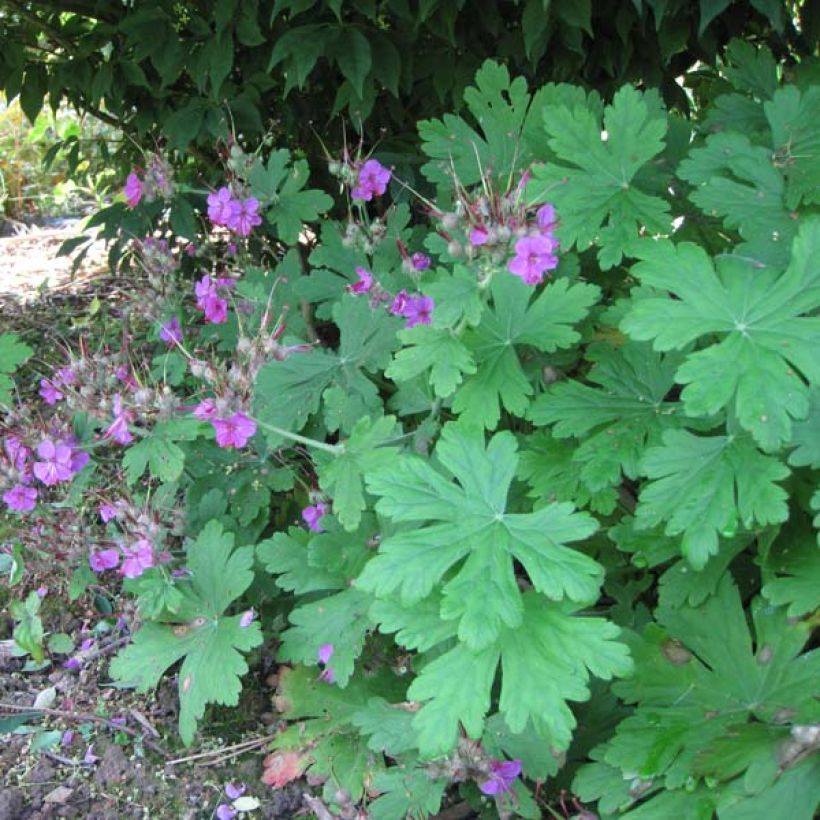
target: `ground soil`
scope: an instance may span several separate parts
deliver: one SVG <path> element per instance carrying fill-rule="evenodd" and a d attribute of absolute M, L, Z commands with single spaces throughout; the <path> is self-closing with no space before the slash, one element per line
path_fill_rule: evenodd
<path fill-rule="evenodd" d="M 193 820 L 214 817 L 217 806 L 228 801 L 223 790 L 228 782 L 245 783 L 248 795 L 258 798 L 261 806 L 248 817 L 277 818 L 312 816 L 302 797 L 311 789 L 303 781 L 275 790 L 261 783 L 262 761 L 268 750 L 263 743 L 231 758 L 231 745 L 272 736 L 276 722 L 263 669 L 251 673 L 240 708 L 217 714 L 191 749 L 181 748 L 176 727 L 177 713 L 176 680 L 170 675 L 154 694 L 144 695 L 112 687 L 107 674 L 108 662 L 123 639 L 117 635 L 105 636 L 95 645 L 100 654 L 80 670 L 66 670 L 59 662 L 41 671 L 23 672 L 24 660 L 10 655 L 12 622 L 7 613 L 9 590 L 0 582 L 0 722 L 19 713 L 3 706 L 30 707 L 41 692 L 55 690 L 49 713 L 33 714 L 16 731 L 0 733 L 0 820 L 43 820 L 50 818 Z M 77 224 L 53 228 L 27 228 L 18 234 L 0 222 L 0 332 L 17 331 L 39 352 L 65 335 L 66 315 L 82 315 L 101 292 L 110 303 L 124 285 L 107 272 L 104 247 L 97 246 L 78 270 L 72 271 L 71 259 L 55 256 L 63 241 L 77 234 Z M 63 579 L 27 576 L 23 584 L 29 589 L 45 584 L 50 590 L 42 605 L 46 632 L 66 632 L 78 645 L 101 616 L 82 598 L 66 608 Z M 37 751 L 36 745 L 49 731 L 71 741 Z M 173 763 L 175 759 L 196 754 L 205 755 L 193 761 Z M 126 720 L 121 728 L 108 724 L 107 719 Z"/>

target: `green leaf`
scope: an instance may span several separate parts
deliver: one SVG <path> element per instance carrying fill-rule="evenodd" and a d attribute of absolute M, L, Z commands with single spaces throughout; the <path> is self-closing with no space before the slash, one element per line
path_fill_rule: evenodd
<path fill-rule="evenodd" d="M 426 768 L 421 766 L 409 767 L 405 765 L 399 765 L 377 774 L 372 783 L 372 788 L 379 793 L 378 797 L 368 805 L 368 812 L 372 820 L 394 820 L 401 817 L 431 817 L 439 811 L 448 780 L 441 778 L 433 779 Z"/>
<path fill-rule="evenodd" d="M 647 449 L 640 470 L 652 480 L 641 489 L 635 523 L 642 530 L 666 521 L 665 532 L 669 536 L 682 534 L 681 551 L 695 569 L 703 569 L 709 556 L 718 553 L 718 534 L 730 537 L 735 534 L 739 521 L 747 528 L 755 524 L 772 524 L 784 521 L 789 517 L 785 491 L 775 483 L 790 474 L 788 468 L 777 459 L 761 454 L 747 437 L 742 435 L 698 437 L 682 429 L 664 432 L 662 445 Z"/>
<path fill-rule="evenodd" d="M 366 506 L 363 491 L 362 477 L 364 473 L 381 469 L 393 463 L 397 452 L 396 447 L 383 447 L 384 442 L 391 438 L 395 429 L 395 417 L 385 416 L 373 422 L 368 417 L 361 418 L 353 428 L 350 438 L 344 442 L 344 450 L 340 455 L 324 458 L 324 454 L 316 458 L 320 487 L 333 498 L 333 511 L 344 528 L 349 531 L 355 530 L 359 525 L 362 513 Z"/>
<path fill-rule="evenodd" d="M 528 196 L 532 202 L 550 201 L 554 204 L 561 222 L 557 234 L 564 249 L 568 250 L 574 245 L 583 250 L 594 244 L 599 247 L 598 258 L 601 267 L 606 270 L 619 263 L 641 230 L 667 233 L 670 229 L 669 205 L 664 199 L 646 194 L 635 182 L 635 177 L 649 161 L 663 150 L 667 125 L 665 115 L 659 110 L 657 99 L 627 86 L 619 90 L 601 118 L 593 106 L 559 104 L 544 106 L 543 121 L 549 137 L 549 145 L 562 164 L 548 162 L 534 168 L 532 181 L 528 187 Z M 602 140 L 602 131 L 606 131 L 607 138 Z"/>
<path fill-rule="evenodd" d="M 548 285 L 536 296 L 533 290 L 516 277 L 501 274 L 492 281 L 493 308 L 485 313 L 478 327 L 465 333 L 465 343 L 477 365 L 475 375 L 469 376 L 455 398 L 452 409 L 467 422 L 494 429 L 499 422 L 502 405 L 511 415 L 522 416 L 526 413 L 533 390 L 521 364 L 521 358 L 516 346 L 527 346 L 545 352 L 572 346 L 581 336 L 571 325 L 583 318 L 601 293 L 596 286 L 578 283 L 571 285 L 567 279 L 560 279 Z"/>
<path fill-rule="evenodd" d="M 809 411 L 807 417 L 793 424 L 791 444 L 795 445 L 795 449 L 789 454 L 788 463 L 796 467 L 808 466 L 815 469 L 820 468 L 820 387 L 815 386 L 810 390 L 809 399 Z"/>
<path fill-rule="evenodd" d="M 802 205 L 820 204 L 820 87 L 814 85 L 802 92 L 793 86 L 786 86 L 777 90 L 770 101 L 764 102 L 764 110 L 771 127 L 775 153 L 772 160 L 776 167 L 781 167 L 787 182 L 786 203 L 790 209 L 795 209 Z"/>
<path fill-rule="evenodd" d="M 659 778 L 667 789 L 690 787 L 694 775 L 727 780 L 751 766 L 758 770 L 758 778 L 767 767 L 773 776 L 777 774 L 777 756 L 786 752 L 781 743 L 789 737 L 789 727 L 817 720 L 815 680 L 820 669 L 820 651 L 800 654 L 809 636 L 808 624 L 790 621 L 783 610 L 774 609 L 757 598 L 751 606 L 755 640 L 751 639 L 740 597 L 730 575 L 725 574 L 716 595 L 710 597 L 700 606 L 660 607 L 655 615 L 660 625 L 650 624 L 641 636 L 630 639 L 636 666 L 635 677 L 614 684 L 615 693 L 628 702 L 637 704 L 634 714 L 620 722 L 615 737 L 603 747 L 605 762 L 643 780 Z M 762 744 L 756 740 L 739 757 L 729 753 L 735 734 L 761 731 Z"/>
<path fill-rule="evenodd" d="M 174 482 L 181 476 L 185 463 L 185 453 L 175 440 L 194 439 L 202 428 L 201 423 L 194 419 L 178 419 L 157 424 L 149 434 L 129 447 L 122 458 L 122 463 L 128 484 L 133 484 L 141 478 L 147 466 L 152 477 L 162 482 Z"/>
<path fill-rule="evenodd" d="M 366 473 L 367 490 L 380 497 L 375 510 L 397 522 L 436 522 L 401 531 L 384 539 L 376 556 L 366 566 L 356 585 L 382 598 L 398 591 L 404 605 L 423 600 L 445 576 L 440 616 L 445 620 L 458 619 L 458 637 L 476 651 L 495 641 L 502 624 L 516 628 L 522 621 L 522 599 L 513 570 L 513 558 L 521 562 L 535 588 L 549 597 L 588 601 L 596 598 L 602 570 L 593 560 L 563 544 L 588 537 L 595 529 L 595 520 L 565 504 L 554 504 L 529 514 L 505 513 L 507 494 L 518 463 L 515 439 L 509 432 L 496 434 L 485 449 L 483 434 L 451 424 L 445 427 L 435 451 L 438 462 L 458 479 L 458 486 L 420 458 L 408 455 L 395 458 L 388 468 Z"/>
<path fill-rule="evenodd" d="M 792 618 L 797 618 L 813 612 L 820 608 L 820 546 L 810 534 L 798 540 L 786 539 L 775 545 L 766 557 L 764 578 L 768 578 L 761 591 L 774 607 L 788 604 L 787 614 Z"/>
<path fill-rule="evenodd" d="M 249 670 L 243 654 L 262 643 L 262 636 L 258 621 L 246 627 L 240 626 L 241 615 L 229 616 L 224 612 L 253 582 L 253 547 L 233 548 L 234 539 L 217 521 L 210 521 L 189 548 L 187 566 L 191 574 L 190 585 L 183 588 L 184 601 L 178 617 L 171 618 L 169 623 L 147 622 L 137 633 L 132 644 L 119 654 L 111 664 L 110 673 L 115 680 L 136 686 L 139 691 L 146 692 L 153 688 L 169 667 L 182 659 L 179 676 L 180 718 L 180 735 L 187 746 L 193 741 L 197 720 L 202 717 L 207 703 L 237 705 L 241 689 L 240 678 Z"/>
<path fill-rule="evenodd" d="M 586 700 L 589 696 L 587 682 L 590 673 L 603 678 L 628 674 L 632 667 L 626 647 L 617 641 L 618 628 L 602 619 L 573 617 L 574 605 L 551 602 L 533 592 L 527 592 L 523 600 L 523 625 L 519 628 L 503 628 L 494 646 L 475 651 L 462 643 L 425 665 L 408 690 L 408 697 L 425 702 L 413 722 L 423 757 L 430 757 L 448 753 L 454 745 L 460 723 L 470 737 L 477 739 L 484 732 L 484 719 L 490 703 L 490 692 L 500 660 L 502 679 L 499 707 L 510 730 L 516 734 L 524 732 L 529 721 L 541 737 L 558 748 L 567 748 L 576 722 L 565 700 Z"/>
<path fill-rule="evenodd" d="M 276 575 L 275 584 L 281 588 L 301 595 L 322 590 L 342 589 L 344 585 L 344 578 L 338 574 L 317 568 L 310 560 L 308 545 L 312 535 L 302 528 L 290 527 L 287 533 L 279 532 L 257 545 L 257 557 L 263 564 L 269 573 Z"/>
<path fill-rule="evenodd" d="M 360 99 L 364 98 L 364 79 L 370 72 L 372 64 L 372 54 L 370 44 L 365 36 L 357 28 L 347 27 L 341 30 L 341 35 L 334 45 L 333 52 L 341 72 L 350 83 Z"/>
<path fill-rule="evenodd" d="M 399 338 L 404 346 L 395 354 L 395 358 L 385 372 L 386 376 L 398 382 L 405 382 L 429 370 L 430 383 L 438 397 L 446 398 L 453 394 L 461 383 L 465 374 L 475 373 L 476 368 L 472 355 L 462 342 L 447 328 L 442 329 L 419 324 L 415 328 L 399 331 Z"/>
<path fill-rule="evenodd" d="M 698 33 L 699 38 L 703 36 L 704 32 L 711 22 L 727 8 L 730 4 L 731 0 L 700 0 L 700 23 Z"/>
<path fill-rule="evenodd" d="M 724 227 L 737 231 L 745 241 L 737 245 L 736 252 L 770 265 L 779 266 L 787 264 L 790 244 L 796 232 L 796 225 L 785 205 L 785 184 L 782 175 L 771 163 L 771 148 L 752 144 L 747 135 L 733 131 L 708 136 L 705 146 L 693 149 L 688 158 L 679 164 L 678 175 L 697 187 L 689 197 L 705 214 L 722 216 Z"/>
<path fill-rule="evenodd" d="M 365 374 L 384 370 L 397 343 L 396 331 L 400 321 L 380 311 L 372 311 L 367 301 L 347 295 L 333 307 L 333 315 L 341 336 L 339 351 L 335 353 L 320 349 L 293 353 L 282 361 L 271 361 L 260 369 L 255 386 L 255 418 L 261 422 L 271 448 L 281 446 L 284 438 L 274 430 L 265 430 L 264 425 L 268 424 L 297 433 L 306 423 L 310 415 L 319 411 L 323 395 L 330 388 L 339 388 L 331 393 L 330 407 L 326 409 L 328 426 L 349 435 L 362 415 L 379 415 L 382 411 L 382 403 L 375 385 Z"/>
<path fill-rule="evenodd" d="M 700 247 L 686 242 L 676 246 L 666 240 L 642 243 L 636 252 L 643 259 L 631 271 L 644 283 L 669 292 L 676 298 L 643 298 L 636 301 L 620 326 L 635 339 L 652 340 L 655 350 L 681 349 L 703 336 L 719 335 L 720 340 L 688 355 L 676 375 L 676 381 L 686 385 L 681 396 L 688 415 L 711 415 L 730 405 L 741 424 L 765 450 L 774 450 L 791 439 L 792 420 L 807 417 L 809 389 L 803 380 L 820 381 L 820 366 L 816 351 L 820 342 L 820 319 L 804 315 L 820 306 L 817 269 L 810 264 L 820 249 L 820 218 L 811 218 L 803 222 L 793 243 L 790 267 L 781 275 L 771 269 L 753 270 L 746 261 L 723 256 L 716 267 Z"/>
<path fill-rule="evenodd" d="M 248 173 L 251 192 L 262 204 L 266 221 L 277 229 L 277 235 L 285 244 L 296 244 L 307 223 L 317 220 L 320 215 L 332 207 L 333 199 L 317 189 L 304 189 L 309 177 L 309 167 L 305 160 L 292 161 L 288 149 L 280 149 L 270 154 L 266 165 L 258 158 Z"/>
<path fill-rule="evenodd" d="M 362 734 L 368 736 L 368 747 L 375 752 L 384 752 L 393 757 L 416 748 L 415 737 L 412 726 L 415 710 L 405 704 L 390 704 L 382 698 L 371 698 L 364 707 L 354 714 L 352 721 Z"/>
<path fill-rule="evenodd" d="M 637 479 L 639 462 L 647 446 L 659 443 L 662 431 L 677 425 L 676 405 L 664 400 L 674 384 L 674 373 L 682 357 L 671 355 L 662 357 L 653 353 L 647 344 L 628 343 L 620 348 L 599 344 L 588 347 L 586 358 L 595 364 L 585 378 L 591 385 L 576 381 L 556 383 L 534 401 L 528 416 L 537 425 L 552 425 L 552 435 L 558 438 L 577 437 L 583 442 L 572 458 L 582 466 L 581 477 L 591 492 L 620 484 L 622 471 L 628 478 Z"/>
<path fill-rule="evenodd" d="M 5 374 L 11 374 L 33 354 L 33 350 L 12 334 L 0 334 L 0 404 L 7 404 L 11 401 L 14 382 Z"/>

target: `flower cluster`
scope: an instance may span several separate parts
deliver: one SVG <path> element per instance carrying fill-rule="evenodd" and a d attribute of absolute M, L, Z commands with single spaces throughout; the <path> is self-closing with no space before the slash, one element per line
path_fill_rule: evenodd
<path fill-rule="evenodd" d="M 73 368 L 69 367 L 60 367 L 51 379 L 41 379 L 39 394 L 48 405 L 53 405 L 65 398 L 65 394 L 62 389 L 74 385 L 77 380 L 77 375 Z"/>
<path fill-rule="evenodd" d="M 236 197 L 229 187 L 224 186 L 209 194 L 207 199 L 208 211 L 208 216 L 214 226 L 226 227 L 237 235 L 245 237 L 249 236 L 253 229 L 262 223 L 262 219 L 258 212 L 259 202 L 255 197 L 240 198 Z"/>
<path fill-rule="evenodd" d="M 175 189 L 173 181 L 173 169 L 165 159 L 157 154 L 151 154 L 144 173 L 140 176 L 140 169 L 133 169 L 127 177 L 123 192 L 129 208 L 135 208 L 144 198 L 146 202 L 151 202 L 159 198 L 168 200 L 173 197 Z"/>
<path fill-rule="evenodd" d="M 410 295 L 403 289 L 392 297 L 380 284 L 376 282 L 372 273 L 358 265 L 355 269 L 357 281 L 347 287 L 348 292 L 357 295 L 369 294 L 371 298 L 371 304 L 376 305 L 383 302 L 389 302 L 388 311 L 393 315 L 402 317 L 406 319 L 405 328 L 411 328 L 421 324 L 430 324 L 432 320 L 432 312 L 435 306 L 432 297 L 421 294 Z"/>
<path fill-rule="evenodd" d="M 89 565 L 96 574 L 118 568 L 121 575 L 127 578 L 135 578 L 141 576 L 146 570 L 159 564 L 169 563 L 171 556 L 167 551 L 157 549 L 156 544 L 162 543 L 164 530 L 155 511 L 137 508 L 124 498 L 113 502 L 105 502 L 99 505 L 99 515 L 103 522 L 114 526 L 116 534 L 114 545 L 99 545 L 89 554 Z"/>
<path fill-rule="evenodd" d="M 221 324 L 227 321 L 228 313 L 228 302 L 224 295 L 235 286 L 235 280 L 229 277 L 219 277 L 215 279 L 206 273 L 195 285 L 196 307 L 203 312 L 207 321 L 213 324 Z"/>
<path fill-rule="evenodd" d="M 448 252 L 454 256 L 464 255 L 467 259 L 486 258 L 492 268 L 506 262 L 507 270 L 529 285 L 539 285 L 547 275 L 559 265 L 557 253 L 560 244 L 554 234 L 558 222 L 554 207 L 550 204 L 535 206 L 526 204 L 523 195 L 530 174 L 525 173 L 515 188 L 503 194 L 495 191 L 491 179 L 485 179 L 477 195 L 472 195 L 462 190 L 451 212 L 432 212 L 440 223 L 439 234 L 448 241 Z"/>

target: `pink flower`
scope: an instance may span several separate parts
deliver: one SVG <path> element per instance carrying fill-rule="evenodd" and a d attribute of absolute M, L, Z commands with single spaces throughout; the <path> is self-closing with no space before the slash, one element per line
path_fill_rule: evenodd
<path fill-rule="evenodd" d="M 41 460 L 34 463 L 33 468 L 34 476 L 47 486 L 52 486 L 63 481 L 71 480 L 75 472 L 72 457 L 72 448 L 64 443 L 57 443 L 50 439 L 44 439 L 37 448 L 37 453 Z"/>
<path fill-rule="evenodd" d="M 63 399 L 64 395 L 52 381 L 47 379 L 41 379 L 39 394 L 48 405 L 53 405 Z"/>
<path fill-rule="evenodd" d="M 18 512 L 29 512 L 36 506 L 38 494 L 37 489 L 21 485 L 17 485 L 3 494 L 3 500 L 9 509 Z"/>
<path fill-rule="evenodd" d="M 154 566 L 154 556 L 153 545 L 147 539 L 141 538 L 131 548 L 123 547 L 123 561 L 120 570 L 121 574 L 127 578 L 135 578 L 141 576 L 145 570 Z"/>
<path fill-rule="evenodd" d="M 521 761 L 517 759 L 510 761 L 501 761 L 493 760 L 490 765 L 491 767 L 491 773 L 488 779 L 479 784 L 479 788 L 481 792 L 487 795 L 495 795 L 499 793 L 508 791 L 511 787 L 514 780 L 520 775 L 522 768 Z"/>
<path fill-rule="evenodd" d="M 307 507 L 302 510 L 302 518 L 308 526 L 311 531 L 319 533 L 325 531 L 319 522 L 322 517 L 327 514 L 329 510 L 327 505 L 323 503 L 319 503 Z"/>
<path fill-rule="evenodd" d="M 216 432 L 216 443 L 223 448 L 229 448 L 234 447 L 238 449 L 244 447 L 248 441 L 256 432 L 256 423 L 241 412 L 237 412 L 227 419 L 214 418 L 211 422 Z"/>
<path fill-rule="evenodd" d="M 22 444 L 21 440 L 16 436 L 8 436 L 4 442 L 4 448 L 7 456 L 12 465 L 19 471 L 26 471 L 28 457 L 30 456 L 30 450 Z"/>
<path fill-rule="evenodd" d="M 415 270 L 420 272 L 428 269 L 431 264 L 431 258 L 422 252 L 417 252 L 412 255 L 411 260 L 412 265 Z"/>
<path fill-rule="evenodd" d="M 198 404 L 192 411 L 192 415 L 200 421 L 209 421 L 215 417 L 217 410 L 214 401 L 210 399 L 205 399 Z"/>
<path fill-rule="evenodd" d="M 81 471 L 90 461 L 90 455 L 85 451 L 74 448 L 72 451 L 70 467 L 71 466 L 72 475 L 75 475 Z"/>
<path fill-rule="evenodd" d="M 249 236 L 253 228 L 261 224 L 262 220 L 258 213 L 259 203 L 255 197 L 250 197 L 240 201 L 235 199 L 231 208 L 231 212 L 226 224 L 228 228 L 241 236 Z"/>
<path fill-rule="evenodd" d="M 489 237 L 488 231 L 484 228 L 479 226 L 472 229 L 468 237 L 470 244 L 476 247 L 486 244 Z"/>
<path fill-rule="evenodd" d="M 236 785 L 232 783 L 228 783 L 225 787 L 225 793 L 228 798 L 232 800 L 236 800 L 244 794 L 246 790 L 245 784 L 243 783 Z"/>
<path fill-rule="evenodd" d="M 329 684 L 333 684 L 336 680 L 334 670 L 328 664 L 334 652 L 334 648 L 333 644 L 324 644 L 319 649 L 317 653 L 319 663 L 325 667 L 318 678 Z"/>
<path fill-rule="evenodd" d="M 116 505 L 109 503 L 104 503 L 99 506 L 99 513 L 104 523 L 107 523 L 118 517 L 119 513 L 118 507 Z"/>
<path fill-rule="evenodd" d="M 208 216 L 212 223 L 217 226 L 223 226 L 227 225 L 232 213 L 233 207 L 235 202 L 231 190 L 227 187 L 223 187 L 207 196 Z"/>
<path fill-rule="evenodd" d="M 119 564 L 120 558 L 118 550 L 111 548 L 105 550 L 93 552 L 89 557 L 89 564 L 91 568 L 96 574 L 107 570 L 116 568 Z"/>
<path fill-rule="evenodd" d="M 255 616 L 255 612 L 253 608 L 243 612 L 240 618 L 240 627 L 245 628 L 249 627 L 253 621 Z"/>
<path fill-rule="evenodd" d="M 536 211 L 536 221 L 540 230 L 545 231 L 551 230 L 557 223 L 557 219 L 555 209 L 552 204 L 544 204 Z"/>
<path fill-rule="evenodd" d="M 356 186 L 351 190 L 351 195 L 354 200 L 370 201 L 375 196 L 380 196 L 384 194 L 391 177 L 391 171 L 383 166 L 375 158 L 366 161 L 359 170 Z"/>
<path fill-rule="evenodd" d="M 515 255 L 508 263 L 508 268 L 510 272 L 519 277 L 528 285 L 536 285 L 542 282 L 544 273 L 557 267 L 558 259 L 554 252 L 557 248 L 555 240 L 546 236 L 525 236 L 518 239 L 515 245 Z"/>
<path fill-rule="evenodd" d="M 136 173 L 132 171 L 127 177 L 125 186 L 123 191 L 126 199 L 127 206 L 132 209 L 138 205 L 143 195 L 143 185 Z"/>
<path fill-rule="evenodd" d="M 389 308 L 389 312 L 394 315 L 404 316 L 408 303 L 410 297 L 405 290 L 401 290 L 394 298 Z"/>
<path fill-rule="evenodd" d="M 124 409 L 122 403 L 121 395 L 117 394 L 113 400 L 113 412 L 114 420 L 104 433 L 102 438 L 111 439 L 120 444 L 125 445 L 134 441 L 134 437 L 130 432 L 127 425 L 134 420 L 134 415 L 133 411 Z"/>
<path fill-rule="evenodd" d="M 405 327 L 410 328 L 420 324 L 430 325 L 431 321 L 431 315 L 434 308 L 434 300 L 428 296 L 419 296 L 410 298 L 404 310 L 403 314 L 407 319 Z"/>
<path fill-rule="evenodd" d="M 356 266 L 355 271 L 358 277 L 358 281 L 353 284 L 347 286 L 347 290 L 353 294 L 360 295 L 369 292 L 373 285 L 373 274 L 361 266 Z"/>
<path fill-rule="evenodd" d="M 176 316 L 172 316 L 171 319 L 162 325 L 159 334 L 159 338 L 169 347 L 173 347 L 181 343 L 182 339 L 182 329 L 179 320 Z"/>
<path fill-rule="evenodd" d="M 215 324 L 222 324 L 227 320 L 228 310 L 228 304 L 226 300 L 216 295 L 205 300 L 203 308 L 205 317 L 208 322 Z"/>

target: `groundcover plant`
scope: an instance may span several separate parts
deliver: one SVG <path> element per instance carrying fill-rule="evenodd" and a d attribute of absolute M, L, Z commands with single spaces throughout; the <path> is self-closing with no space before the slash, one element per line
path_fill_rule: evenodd
<path fill-rule="evenodd" d="M 41 380 L 37 399 L 21 403 L 7 391 L 1 460 L 4 504 L 19 523 L 15 551 L 35 550 L 49 519 L 70 509 L 74 526 L 64 553 L 78 589 L 98 575 L 119 574 L 140 615 L 131 643 L 110 664 L 112 679 L 150 691 L 166 673 L 178 675 L 180 736 L 190 745 L 211 704 L 238 704 L 243 680 L 263 644 L 274 648 L 280 664 L 275 706 L 289 725 L 273 741 L 267 782 L 278 786 L 306 773 L 323 785 L 323 800 L 339 817 L 429 817 L 457 792 L 484 816 L 536 818 L 562 810 L 580 817 L 811 819 L 820 793 L 820 654 L 809 645 L 820 602 L 820 559 L 816 537 L 820 449 L 820 87 L 810 69 L 782 78 L 769 51 L 734 42 L 721 89 L 692 121 L 667 111 L 658 92 L 623 86 L 605 103 L 596 92 L 561 83 L 530 89 L 498 62 L 485 62 L 466 91 L 462 113 L 419 122 L 425 189 L 418 193 L 374 148 L 327 157 L 336 186 L 330 193 L 308 187 L 308 162 L 265 141 L 255 151 L 231 140 L 221 183 L 205 190 L 159 151 L 145 155 L 104 217 L 128 238 L 139 285 L 123 311 L 123 344 L 117 348 L 80 346 Z M 0 371 L 11 371 L 24 354 L 10 339 L 0 347 Z M 19 639 L 38 648 L 30 628 Z"/>

